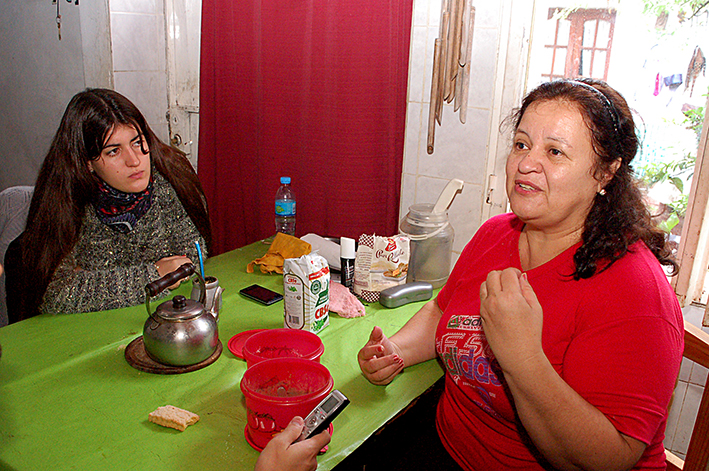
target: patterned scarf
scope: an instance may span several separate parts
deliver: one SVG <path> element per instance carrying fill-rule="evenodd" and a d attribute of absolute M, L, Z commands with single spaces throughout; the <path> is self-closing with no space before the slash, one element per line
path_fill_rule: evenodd
<path fill-rule="evenodd" d="M 144 191 L 137 193 L 128 193 L 120 191 L 106 184 L 103 180 L 99 179 L 99 190 L 92 202 L 98 219 L 112 229 L 122 233 L 127 233 L 133 230 L 135 225 L 140 218 L 147 213 L 151 205 L 152 201 L 153 180 L 152 175 L 148 185 Z"/>

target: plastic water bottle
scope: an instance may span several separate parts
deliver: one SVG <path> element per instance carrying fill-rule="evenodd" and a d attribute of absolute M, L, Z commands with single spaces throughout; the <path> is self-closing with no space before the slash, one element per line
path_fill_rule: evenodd
<path fill-rule="evenodd" d="M 276 193 L 275 200 L 275 220 L 276 232 L 279 232 L 294 236 L 295 235 L 296 215 L 296 205 L 295 196 L 290 185 L 291 181 L 291 177 L 281 177 L 280 181 L 281 185 Z"/>

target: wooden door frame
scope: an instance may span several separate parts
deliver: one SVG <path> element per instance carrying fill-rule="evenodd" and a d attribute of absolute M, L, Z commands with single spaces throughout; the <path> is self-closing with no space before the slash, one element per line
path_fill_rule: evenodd
<path fill-rule="evenodd" d="M 677 257 L 680 267 L 679 273 L 672 279 L 672 283 L 681 305 L 685 306 L 690 304 L 701 295 L 709 261 L 709 220 L 706 216 L 709 202 L 709 158 L 705 158 L 707 155 L 709 119 L 709 115 L 705 115 L 700 141 L 698 147 L 694 173 L 688 198 L 688 205 L 682 230 Z M 707 313 L 705 313 L 705 326 L 708 322 Z M 708 100 L 705 111 L 709 105 Z"/>
<path fill-rule="evenodd" d="M 164 0 L 166 43 L 167 77 L 167 100 L 168 106 L 167 115 L 170 144 L 185 152 L 193 167 L 198 170 L 199 91 L 199 61 L 201 28 L 199 19 L 201 18 L 201 0 Z"/>

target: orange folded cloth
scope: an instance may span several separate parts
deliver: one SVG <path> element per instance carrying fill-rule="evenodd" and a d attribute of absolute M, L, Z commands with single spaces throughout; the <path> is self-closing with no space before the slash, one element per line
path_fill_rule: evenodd
<path fill-rule="evenodd" d="M 275 272 L 281 274 L 283 273 L 283 263 L 286 258 L 297 258 L 302 256 L 311 252 L 311 245 L 308 243 L 296 237 L 281 233 L 277 233 L 271 245 L 265 255 L 251 262 L 247 266 L 247 273 L 253 273 L 255 264 L 259 265 L 262 273 L 271 273 Z"/>

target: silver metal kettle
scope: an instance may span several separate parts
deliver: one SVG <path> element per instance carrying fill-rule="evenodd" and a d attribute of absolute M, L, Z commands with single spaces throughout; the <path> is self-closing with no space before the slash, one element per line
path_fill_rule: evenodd
<path fill-rule="evenodd" d="M 219 342 L 217 321 L 211 313 L 204 308 L 206 288 L 204 280 L 191 263 L 186 263 L 176 270 L 153 282 L 146 285 L 146 308 L 148 316 L 143 329 L 143 340 L 147 355 L 158 363 L 175 366 L 187 366 L 199 363 L 210 357 L 218 349 Z M 178 295 L 160 304 L 153 313 L 150 307 L 150 299 L 170 286 L 194 273 L 198 276 L 202 294 L 197 301 Z"/>

